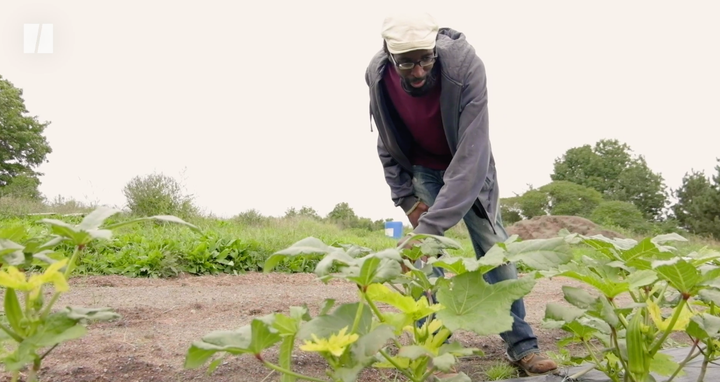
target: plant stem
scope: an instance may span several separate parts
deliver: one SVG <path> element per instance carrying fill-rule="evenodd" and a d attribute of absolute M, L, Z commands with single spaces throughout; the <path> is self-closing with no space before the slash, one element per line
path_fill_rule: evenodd
<path fill-rule="evenodd" d="M 11 382 L 17 382 L 19 377 L 19 371 L 14 371 L 12 375 L 12 377 Z"/>
<path fill-rule="evenodd" d="M 698 376 L 697 382 L 703 382 L 706 372 L 709 361 L 709 356 L 706 356 L 703 360 L 699 377 Z"/>
<path fill-rule="evenodd" d="M 615 329 L 611 327 L 611 339 L 617 352 L 617 356 L 621 363 L 626 376 L 628 375 L 628 367 L 623 358 L 620 349 L 619 343 L 617 337 L 617 333 Z"/>
<path fill-rule="evenodd" d="M 405 370 L 383 350 L 379 350 L 379 351 L 383 357 L 387 359 L 396 369 L 413 382 L 421 382 L 423 381 L 419 381 L 413 377 L 410 373 Z"/>
<path fill-rule="evenodd" d="M 304 380 L 315 382 L 327 382 L 324 380 L 299 374 L 276 365 L 267 361 L 263 360 L 264 365 L 269 368 L 276 371 L 292 376 L 299 379 Z"/>
<path fill-rule="evenodd" d="M 690 361 L 695 358 L 701 353 L 700 351 L 693 355 L 693 350 L 694 352 L 696 345 L 697 347 L 697 342 L 695 342 L 695 346 L 690 347 L 690 352 L 684 360 L 679 363 L 677 368 L 674 372 L 669 378 L 666 382 L 668 382 L 672 381 L 679 372 L 683 370 L 684 366 Z M 697 381 L 703 381 L 703 379 L 702 378 Z M 704 360 L 707 361 L 707 355 Z"/>
<path fill-rule="evenodd" d="M 366 301 L 373 312 L 377 317 L 379 321 L 385 323 L 386 321 L 385 317 L 382 314 L 379 310 L 374 302 L 368 297 L 367 293 L 362 293 L 362 295 L 365 301 Z M 395 336 L 394 338 L 393 336 L 393 341 L 398 348 L 402 348 L 402 345 Z"/>
<path fill-rule="evenodd" d="M 80 250 L 80 246 L 76 245 L 73 253 L 71 257 L 66 266 L 66 269 L 64 275 L 64 276 L 67 280 L 68 278 L 73 270 L 74 270 L 74 266 L 78 256 L 79 256 Z"/>
<path fill-rule="evenodd" d="M 362 290 L 358 290 L 361 295 L 361 299 L 358 303 L 358 307 L 351 332 L 352 333 L 356 333 L 362 317 L 363 309 L 364 305 L 363 298 L 362 298 L 365 294 Z"/>
<path fill-rule="evenodd" d="M 44 353 L 43 354 L 39 359 L 42 360 L 53 350 L 60 344 L 56 344 L 54 345 Z"/>
<path fill-rule="evenodd" d="M 662 335 L 658 342 L 653 346 L 649 352 L 649 354 L 653 355 L 662 348 L 662 346 L 665 340 L 669 335 L 671 333 L 674 326 L 679 318 L 679 316 L 682 312 L 687 301 L 684 297 L 677 306 L 675 311 L 667 328 Z"/>
<path fill-rule="evenodd" d="M 402 294 L 406 293 L 404 292 L 398 288 L 398 287 L 391 283 L 388 283 L 389 286 L 398 292 Z"/>
<path fill-rule="evenodd" d="M 27 378 L 27 382 L 35 382 L 37 381 L 36 372 L 35 368 L 33 368 L 29 370 Z"/>
<path fill-rule="evenodd" d="M 40 316 L 41 319 L 45 319 L 48 314 L 49 314 L 52 307 L 56 302 L 61 294 L 59 292 L 55 292 L 52 297 L 50 301 L 43 309 Z"/>
<path fill-rule="evenodd" d="M 431 367 L 426 373 L 422 375 L 420 381 L 423 382 L 427 380 L 427 378 L 438 368 L 435 366 Z"/>
<path fill-rule="evenodd" d="M 384 322 L 386 321 L 384 317 L 372 300 L 368 297 L 367 293 L 362 293 L 362 296 L 364 299 L 368 304 L 373 312 L 378 318 L 380 322 Z"/>
<path fill-rule="evenodd" d="M 23 338 L 9 328 L 2 324 L 0 324 L 0 330 L 4 331 L 6 333 L 16 341 L 16 342 L 21 343 L 23 340 Z"/>
<path fill-rule="evenodd" d="M 590 347 L 586 340 L 583 338 L 582 342 L 584 346 L 593 360 L 597 368 L 602 368 L 602 367 L 599 360 L 597 358 L 595 354 Z"/>

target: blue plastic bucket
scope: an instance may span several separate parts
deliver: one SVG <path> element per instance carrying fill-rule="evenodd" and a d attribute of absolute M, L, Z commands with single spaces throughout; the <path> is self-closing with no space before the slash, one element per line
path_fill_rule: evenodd
<path fill-rule="evenodd" d="M 385 235 L 393 238 L 398 240 L 402 238 L 403 234 L 403 223 L 399 221 L 391 221 L 385 223 Z"/>

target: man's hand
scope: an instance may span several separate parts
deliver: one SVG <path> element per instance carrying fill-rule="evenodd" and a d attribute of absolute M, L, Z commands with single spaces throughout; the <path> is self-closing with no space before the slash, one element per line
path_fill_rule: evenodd
<path fill-rule="evenodd" d="M 420 201 L 413 211 L 409 214 L 408 213 L 408 217 L 413 228 L 417 228 L 419 221 L 420 216 L 425 212 L 428 211 L 429 207 L 424 203 Z"/>

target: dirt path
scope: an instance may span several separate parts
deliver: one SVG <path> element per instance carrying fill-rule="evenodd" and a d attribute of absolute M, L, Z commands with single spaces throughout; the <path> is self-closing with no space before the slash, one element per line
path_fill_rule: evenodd
<path fill-rule="evenodd" d="M 69 382 L 112 381 L 228 381 L 267 382 L 280 380 L 277 373 L 271 373 L 250 356 L 228 358 L 211 376 L 204 375 L 204 370 L 184 370 L 182 364 L 191 342 L 214 330 L 233 329 L 248 323 L 252 318 L 279 311 L 286 312 L 289 306 L 307 303 L 314 316 L 324 298 L 334 298 L 339 303 L 356 301 L 356 288 L 348 283 L 338 282 L 329 287 L 316 280 L 313 274 L 248 274 L 238 276 L 184 277 L 173 279 L 134 279 L 117 276 L 77 277 L 71 280 L 71 289 L 55 306 L 112 307 L 123 316 L 120 320 L 92 325 L 85 337 L 59 346 L 46 360 L 41 375 L 43 381 Z M 556 350 L 555 341 L 562 336 L 563 332 L 543 330 L 540 326 L 547 301 L 562 301 L 561 286 L 578 283 L 565 279 L 541 279 L 526 299 L 527 319 L 535 329 L 543 350 Z M 466 345 L 482 348 L 486 356 L 462 360 L 461 369 L 475 380 L 483 380 L 482 367 L 503 360 L 503 346 L 498 336 L 480 337 L 473 334 L 457 333 L 454 337 Z M 323 377 L 325 361 L 312 354 L 299 353 L 293 368 L 304 374 Z M 362 374 L 360 381 L 367 382 L 393 381 L 395 376 L 387 371 L 367 371 Z"/>

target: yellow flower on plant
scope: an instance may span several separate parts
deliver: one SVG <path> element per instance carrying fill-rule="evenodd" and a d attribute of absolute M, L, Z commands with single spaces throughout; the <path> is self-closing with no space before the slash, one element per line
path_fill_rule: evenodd
<path fill-rule="evenodd" d="M 0 271 L 0 286 L 2 286 L 20 291 L 30 291 L 29 299 L 34 301 L 39 295 L 42 285 L 48 283 L 52 283 L 57 292 L 64 292 L 70 289 L 64 276 L 59 270 L 69 261 L 65 258 L 50 265 L 46 269 L 42 274 L 32 274 L 28 280 L 24 272 L 20 272 L 16 267 L 11 266 L 6 270 Z"/>
<path fill-rule="evenodd" d="M 327 352 L 337 357 L 341 356 L 347 347 L 356 341 L 360 337 L 356 334 L 346 334 L 348 327 L 346 326 L 337 333 L 339 334 L 332 334 L 329 339 L 319 339 L 315 334 L 311 334 L 313 341 L 305 340 L 305 344 L 300 346 L 301 350 L 313 352 Z"/>
<path fill-rule="evenodd" d="M 663 331 L 667 330 L 670 325 L 670 321 L 672 321 L 672 316 L 665 319 L 662 318 L 660 307 L 652 300 L 648 300 L 647 303 L 649 315 L 659 330 Z M 689 324 L 691 319 L 695 314 L 689 309 L 687 304 L 684 304 L 677 320 L 670 330 L 672 331 L 682 331 L 686 329 Z M 674 314 L 676 307 L 675 307 L 671 315 Z"/>

